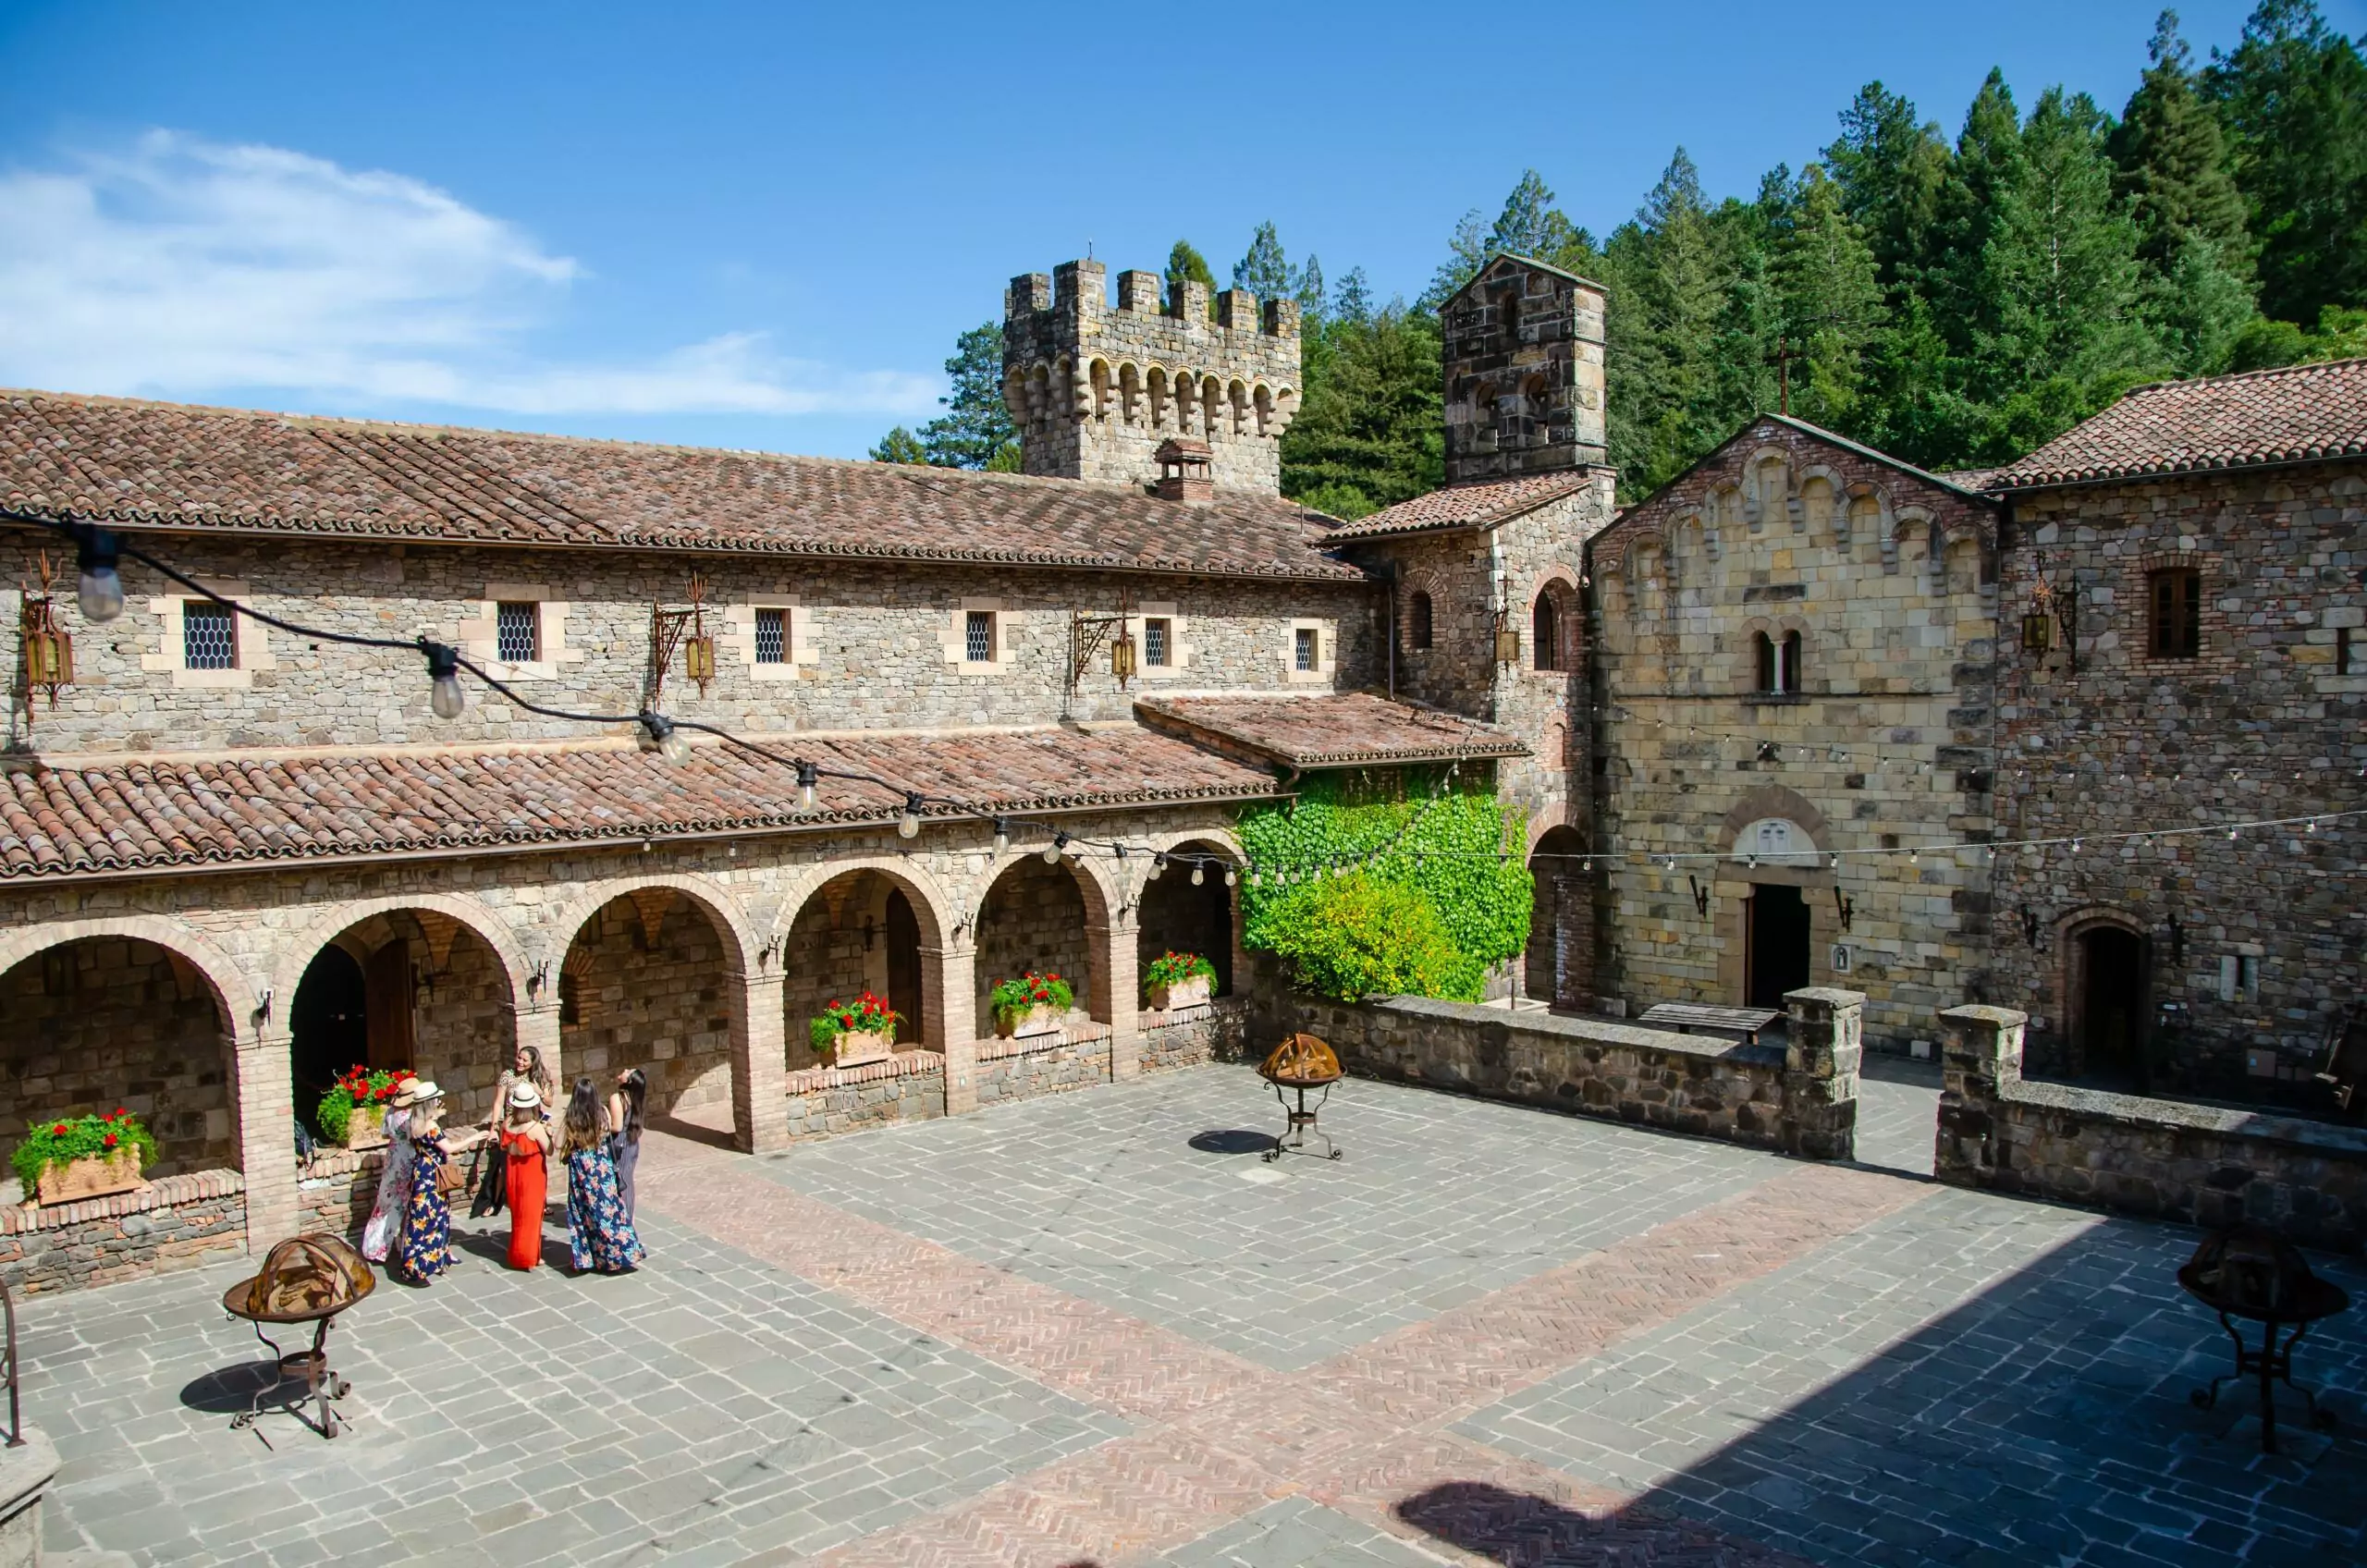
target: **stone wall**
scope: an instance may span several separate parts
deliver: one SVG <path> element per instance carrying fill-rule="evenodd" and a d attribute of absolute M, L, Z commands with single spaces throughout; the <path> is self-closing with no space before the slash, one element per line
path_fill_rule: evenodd
<path fill-rule="evenodd" d="M 682 679 L 679 655 L 665 692 L 668 713 L 752 733 L 1130 719 L 1134 696 L 1171 685 L 1196 690 L 1301 690 L 1287 680 L 1294 617 L 1320 619 L 1343 689 L 1367 683 L 1377 651 L 1381 596 L 1364 585 L 901 565 L 852 567 L 763 559 L 221 539 L 179 534 L 170 540 L 169 559 L 197 579 L 241 586 L 258 608 L 330 629 L 374 636 L 427 634 L 467 643 L 491 594 L 542 598 L 547 661 L 513 676 L 522 694 L 583 711 L 636 712 L 646 678 L 651 606 L 683 604 L 693 569 L 707 581 L 708 631 L 717 638 L 717 677 L 705 692 Z M 74 624 L 76 678 L 29 729 L 20 705 L 9 713 L 7 749 L 58 753 L 136 753 L 241 747 L 447 745 L 583 740 L 583 726 L 529 715 L 471 686 L 468 711 L 453 721 L 431 716 L 428 683 L 416 655 L 300 641 L 240 622 L 242 668 L 230 686 L 180 684 L 178 646 L 168 650 L 163 579 L 127 560 L 125 613 L 105 627 Z M 1125 593 L 1170 616 L 1177 660 L 1121 689 L 1103 663 L 1067 693 L 1071 610 L 1111 610 Z M 1002 657 L 988 666 L 947 657 L 964 604 L 997 606 Z M 53 537 L 0 529 L 0 613 L 14 617 L 18 580 L 39 581 L 34 557 Z M 753 604 L 788 607 L 794 664 L 754 666 Z"/>
<path fill-rule="evenodd" d="M 2151 483 L 2096 485 L 2017 496 L 2002 582 L 2005 622 L 2017 631 L 2040 582 L 2078 588 L 2076 662 L 2059 624 L 2042 654 L 2003 637 L 1999 720 L 2001 836 L 2011 839 L 2093 835 L 2093 843 L 2000 856 L 1994 872 L 1998 930 L 1989 999 L 2030 1013 L 2030 1070 L 2051 1075 L 2097 1074 L 2185 1093 L 2270 1101 L 2309 1096 L 2329 1011 L 2361 990 L 2367 925 L 2353 876 L 2367 834 L 2360 822 L 2250 833 L 2232 842 L 2217 832 L 2121 844 L 2115 832 L 2282 817 L 2367 806 L 2367 674 L 2343 675 L 2332 664 L 2340 633 L 2367 622 L 2367 463 L 2341 462 Z M 2097 930 L 2126 932 L 2140 944 L 2141 986 L 2133 1020 L 2142 1053 L 2088 1037 L 2082 945 Z M 2176 566 L 2200 571 L 2201 647 L 2196 658 L 2153 658 L 2148 650 L 2148 575 Z"/>
<path fill-rule="evenodd" d="M 1172 1012 L 1146 1011 L 1141 1015 L 1139 1057 L 1142 1072 L 1164 1071 L 1220 1060 L 1239 1061 L 1251 1055 L 1250 1008 L 1242 1001 L 1230 1000 Z"/>
<path fill-rule="evenodd" d="M 1441 308 L 1446 482 L 1451 484 L 1559 472 L 1604 461 L 1606 448 L 1605 346 L 1606 297 L 1601 289 L 1559 271 L 1515 257 L 1498 257 Z"/>
<path fill-rule="evenodd" d="M 648 1110 L 656 1116 L 730 1101 L 730 1020 L 723 993 L 726 978 L 723 949 L 713 923 L 696 905 L 662 888 L 605 903 L 575 940 L 566 962 L 578 1008 L 577 1023 L 561 1024 L 562 1062 L 569 1076 L 590 1075 L 605 1089 L 614 1074 L 631 1068 L 641 1068 L 649 1079 Z"/>
<path fill-rule="evenodd" d="M 160 1157 L 142 1172 L 151 1177 L 237 1165 L 238 1148 L 225 1016 L 220 1003 L 195 968 L 152 943 L 132 939 L 76 941 L 27 960 L 0 975 L 0 1152 L 13 1149 L 31 1124 L 55 1118 L 130 1109 L 157 1138 Z"/>
<path fill-rule="evenodd" d="M 1849 1158 L 1854 1151 L 1862 996 L 1814 988 L 1793 994 L 1792 1042 L 1786 1050 L 1667 1033 L 1599 1021 L 1417 998 L 1346 1005 L 1297 996 L 1281 999 L 1288 1022 L 1331 1044 L 1350 1073 L 1624 1121 L 1817 1158 Z"/>
<path fill-rule="evenodd" d="M 161 1178 L 141 1191 L 40 1208 L 0 1206 L 0 1276 L 16 1295 L 102 1285 L 153 1273 L 193 1268 L 241 1250 L 245 1243 L 244 1180 L 235 1171 L 215 1170 Z"/>
<path fill-rule="evenodd" d="M 790 1072 L 786 1080 L 790 1140 L 801 1141 L 899 1122 L 935 1119 L 945 1114 L 944 1060 L 938 1053 L 923 1050 L 904 1050 L 885 1060 L 851 1068 L 819 1067 Z"/>
<path fill-rule="evenodd" d="M 1600 993 L 1637 1010 L 1664 999 L 1743 1004 L 1748 989 L 1750 901 L 1761 888 L 1795 888 L 1806 907 L 1810 984 L 1845 984 L 1866 994 L 1868 1039 L 1894 1050 L 1928 1035 L 1931 1013 L 1981 983 L 1991 935 L 1987 869 L 1975 854 L 1853 855 L 1990 837 L 1995 606 L 1992 504 L 1791 424 L 1771 419 L 1746 430 L 1666 491 L 1631 510 L 1593 543 L 1599 700 L 1606 713 L 1596 795 L 1600 846 L 1623 851 L 1610 863 Z M 1799 634 L 1802 655 L 1795 692 L 1761 694 L 1755 639 Z M 1768 856 L 1753 827 L 1771 819 L 1787 825 L 1793 853 Z M 1658 856 L 1720 855 L 1666 867 Z M 1695 884 L 1710 894 L 1707 913 L 1696 911 Z"/>
<path fill-rule="evenodd" d="M 1162 301 L 1159 274 L 1122 272 L 1115 306 L 1109 300 L 1106 266 L 1090 259 L 1013 278 L 1006 294 L 1004 335 L 1005 400 L 1021 433 L 1025 473 L 1133 484 L 1157 480 L 1153 452 L 1166 439 L 1178 436 L 1208 442 L 1216 489 L 1276 496 L 1280 488 L 1279 440 L 1299 401 L 1300 327 L 1295 300 L 1260 301 L 1243 289 L 1220 293 L 1212 318 L 1205 287 L 1188 284 L 1181 300 Z"/>
<path fill-rule="evenodd" d="M 1095 1086 L 1110 1082 L 1110 1033 L 1105 1026 L 1088 1024 L 1056 1035 L 979 1043 L 977 1099 L 981 1106 Z"/>
<path fill-rule="evenodd" d="M 2217 1228 L 2243 1221 L 2264 1224 L 2298 1244 L 2359 1253 L 2367 1243 L 2367 1129 L 2020 1079 L 2027 1015 L 2011 1009 L 1968 1005 L 1942 1013 L 1944 1087 L 1934 1167 L 1940 1182 Z"/>

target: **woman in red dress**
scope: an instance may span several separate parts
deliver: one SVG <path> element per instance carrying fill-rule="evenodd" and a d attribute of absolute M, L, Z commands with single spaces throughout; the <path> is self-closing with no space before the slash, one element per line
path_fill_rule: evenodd
<path fill-rule="evenodd" d="M 513 1083 L 507 1096 L 506 1118 L 499 1140 L 506 1158 L 506 1201 L 512 1221 L 507 1261 L 513 1269 L 531 1270 L 541 1264 L 543 1223 L 547 1190 L 547 1162 L 552 1139 L 544 1120 L 541 1094 L 530 1080 Z"/>

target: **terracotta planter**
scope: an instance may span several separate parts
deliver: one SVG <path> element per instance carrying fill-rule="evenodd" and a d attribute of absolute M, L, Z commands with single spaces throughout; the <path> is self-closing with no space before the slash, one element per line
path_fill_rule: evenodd
<path fill-rule="evenodd" d="M 1047 1005 L 1038 1005 L 1024 1011 L 1007 1011 L 996 1013 L 997 1035 L 1006 1038 L 1020 1038 L 1056 1034 L 1061 1029 L 1062 1011 Z"/>
<path fill-rule="evenodd" d="M 345 1138 L 341 1145 L 346 1149 L 358 1151 L 384 1147 L 388 1141 L 384 1127 L 385 1106 L 363 1107 L 356 1106 L 350 1117 Z"/>
<path fill-rule="evenodd" d="M 1211 980 L 1202 974 L 1168 986 L 1153 986 L 1148 988 L 1150 1006 L 1154 1011 L 1169 1011 L 1204 1005 L 1209 1002 Z"/>
<path fill-rule="evenodd" d="M 887 1060 L 894 1051 L 893 1036 L 885 1031 L 846 1031 L 838 1036 L 833 1060 L 835 1065 L 846 1068 Z"/>
<path fill-rule="evenodd" d="M 109 1158 L 89 1157 L 44 1168 L 37 1186 L 38 1203 L 47 1206 L 137 1190 L 146 1185 L 140 1174 L 138 1151 L 127 1148 Z"/>

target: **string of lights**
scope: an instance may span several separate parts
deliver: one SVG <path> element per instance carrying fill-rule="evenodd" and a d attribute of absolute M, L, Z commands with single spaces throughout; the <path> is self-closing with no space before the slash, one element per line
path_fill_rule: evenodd
<path fill-rule="evenodd" d="M 927 790 L 867 771 L 823 767 L 812 760 L 785 753 L 721 727 L 646 708 L 627 715 L 585 712 L 536 703 L 448 643 L 423 636 L 408 640 L 376 637 L 307 625 L 267 613 L 221 594 L 98 524 L 0 508 L 0 519 L 50 529 L 75 541 L 80 575 L 78 599 L 84 617 L 96 624 L 115 619 L 125 608 L 119 561 L 128 556 L 210 603 L 297 638 L 414 654 L 424 659 L 431 684 L 431 709 L 439 719 L 458 719 L 466 710 L 463 671 L 520 710 L 572 724 L 632 727 L 668 761 L 684 764 L 693 754 L 686 730 L 709 735 L 734 750 L 792 771 L 800 811 L 818 810 L 817 787 L 824 778 L 865 784 L 901 796 L 901 808 L 874 826 L 893 826 L 901 839 L 915 839 L 926 815 L 962 816 L 991 825 L 996 854 L 1007 852 L 1017 827 L 1043 828 L 1049 835 L 1041 858 L 1149 859 L 1148 876 L 1155 878 L 1171 865 L 1189 865 L 1195 885 L 1217 869 L 1228 887 L 1237 884 L 1237 867 L 1222 854 L 1187 850 L 1156 851 L 1118 839 L 1075 834 L 1029 815 Z M 1535 851 L 1526 861 L 1659 864 L 1671 872 L 1682 865 L 1735 862 L 1787 865 L 1908 859 L 1975 856 L 1982 864 L 2003 853 L 2199 837 L 2222 833 L 2233 843 L 2246 834 L 2299 827 L 2306 835 L 2366 815 L 2367 810 L 2345 810 L 2212 824 L 2106 832 L 2075 832 L 2013 839 L 1936 840 L 1907 845 L 1771 853 L 1763 857 L 1732 851 Z M 1253 887 L 1287 886 L 1381 864 L 1403 852 L 1400 847 L 1452 783 L 1460 765 L 1442 774 L 1429 799 L 1382 843 L 1355 854 L 1249 870 Z M 1492 853 L 1424 846 L 1411 858 L 1511 863 L 1509 847 Z M 1679 721 L 1686 730 L 1765 749 L 1778 744 L 1759 737 L 1711 730 Z M 1864 748 L 1793 744 L 1800 752 Z M 1615 704 L 1596 713 L 1636 717 Z"/>

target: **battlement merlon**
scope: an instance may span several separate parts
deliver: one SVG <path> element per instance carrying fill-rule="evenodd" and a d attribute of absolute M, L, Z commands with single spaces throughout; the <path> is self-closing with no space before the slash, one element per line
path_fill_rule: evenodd
<path fill-rule="evenodd" d="M 1208 290 L 1204 285 L 1185 282 L 1178 300 L 1166 300 L 1163 276 L 1156 272 L 1131 269 L 1119 274 L 1117 300 L 1113 308 L 1107 293 L 1107 268 L 1096 260 L 1062 263 L 1052 274 L 1032 273 L 1012 277 L 1005 296 L 1006 325 L 1035 328 L 1036 319 L 1049 312 L 1076 321 L 1112 315 L 1161 316 L 1189 334 L 1210 331 L 1250 332 L 1294 342 L 1301 335 L 1300 306 L 1293 300 L 1260 300 L 1246 289 L 1227 289 L 1217 294 L 1214 319 L 1210 319 Z"/>

